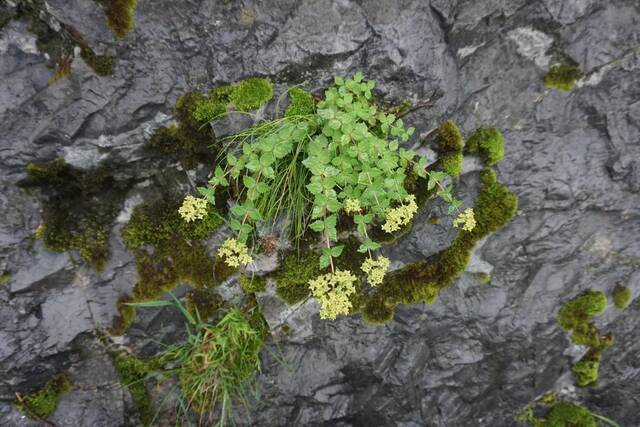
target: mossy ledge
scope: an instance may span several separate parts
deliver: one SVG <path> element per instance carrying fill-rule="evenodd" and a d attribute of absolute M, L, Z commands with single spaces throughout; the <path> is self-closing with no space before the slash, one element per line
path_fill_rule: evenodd
<path fill-rule="evenodd" d="M 38 188 L 43 198 L 43 225 L 36 234 L 41 237 L 46 248 L 55 252 L 78 250 L 82 259 L 99 271 L 104 268 L 110 257 L 110 250 L 108 240 L 110 229 L 123 202 L 129 182 L 116 181 L 107 167 L 101 167 L 86 171 L 74 168 L 67 164 L 64 159 L 60 158 L 44 163 L 29 163 L 26 168 L 28 177 L 18 184 L 25 189 Z"/>
<path fill-rule="evenodd" d="M 202 240 L 209 237 L 222 223 L 214 207 L 208 206 L 209 213 L 205 219 L 187 223 L 182 220 L 178 213 L 179 201 L 144 204 L 135 208 L 129 222 L 122 230 L 122 236 L 125 244 L 133 253 L 136 261 L 137 279 L 132 295 L 121 300 L 119 304 L 120 313 L 111 330 L 112 335 L 122 335 L 135 318 L 135 307 L 127 304 L 156 299 L 175 288 L 179 283 L 187 283 L 195 288 L 212 289 L 232 274 L 235 270 L 211 257 Z M 197 307 L 198 303 L 192 299 L 189 306 Z M 210 304 L 206 303 L 200 309 Z"/>
<path fill-rule="evenodd" d="M 460 230 L 451 246 L 422 262 L 410 264 L 399 270 L 389 273 L 382 284 L 377 287 L 374 292 L 366 297 L 362 313 L 366 321 L 377 324 L 385 323 L 392 319 L 395 306 L 399 304 L 409 304 L 421 302 L 433 303 L 439 292 L 452 284 L 455 278 L 465 271 L 476 243 L 481 239 L 496 231 L 512 219 L 517 209 L 517 197 L 504 186 L 498 182 L 495 173 L 492 169 L 485 169 L 480 174 L 481 188 L 476 200 L 475 208 L 477 225 L 472 231 Z"/>
<path fill-rule="evenodd" d="M 16 405 L 17 409 L 29 416 L 45 419 L 51 416 L 55 410 L 59 399 L 65 394 L 71 390 L 71 384 L 64 374 L 58 374 L 48 381 L 42 388 L 35 392 L 23 396 L 19 396 Z"/>
<path fill-rule="evenodd" d="M 607 302 L 604 292 L 588 290 L 564 305 L 559 311 L 558 320 L 559 324 L 562 329 L 571 333 L 571 339 L 573 343 L 590 347 L 587 352 L 580 361 L 574 363 L 572 369 L 577 385 L 581 387 L 597 384 L 599 367 L 602 354 L 612 343 L 612 336 L 601 336 L 598 330 L 592 322 L 592 318 L 601 314 L 606 310 Z"/>

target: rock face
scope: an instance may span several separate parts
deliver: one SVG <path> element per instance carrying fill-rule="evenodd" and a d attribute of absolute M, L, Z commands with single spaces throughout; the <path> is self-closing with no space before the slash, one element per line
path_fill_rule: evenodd
<path fill-rule="evenodd" d="M 636 0 L 444 1 L 366 1 L 328 0 L 258 2 L 138 0 L 134 31 L 119 41 L 109 31 L 98 3 L 91 0 L 46 0 L 40 13 L 54 27 L 63 23 L 75 28 L 94 51 L 115 56 L 114 75 L 101 78 L 79 58 L 73 61 L 69 78 L 48 82 L 52 75 L 25 18 L 10 21 L 0 31 L 0 269 L 12 274 L 0 290 L 0 425 L 34 426 L 11 407 L 15 392 L 33 392 L 59 371 L 67 371 L 76 388 L 61 399 L 51 420 L 59 426 L 136 426 L 129 395 L 121 390 L 110 357 L 92 336 L 112 323 L 119 298 L 131 291 L 135 281 L 134 261 L 120 240 L 121 217 L 113 227 L 110 243 L 113 258 L 100 274 L 90 270 L 71 255 L 49 253 L 31 236 L 41 222 L 39 196 L 15 186 L 25 175 L 25 164 L 63 157 L 73 166 L 85 169 L 109 164 L 117 179 L 132 180 L 140 187 L 159 170 L 185 175 L 178 165 L 153 159 L 143 148 L 153 130 L 168 121 L 176 99 L 183 93 L 260 74 L 285 85 L 306 82 L 310 89 L 322 89 L 335 76 L 362 70 L 389 100 L 429 101 L 432 106 L 410 113 L 404 120 L 424 133 L 451 117 L 468 136 L 479 125 L 497 126 L 505 135 L 505 159 L 497 166 L 498 178 L 520 197 L 517 218 L 484 243 L 474 256 L 474 271 L 491 271 L 491 283 L 481 285 L 472 274 L 465 274 L 432 305 L 399 306 L 394 321 L 377 328 L 356 317 L 325 322 L 306 306 L 296 310 L 289 334 L 278 334 L 263 353 L 264 364 L 258 383 L 262 405 L 252 412 L 252 425 L 513 426 L 515 413 L 547 390 L 564 388 L 567 396 L 627 427 L 640 424 L 635 396 L 640 395 L 640 307 L 636 301 L 623 312 L 611 307 L 595 321 L 601 331 L 613 334 L 615 343 L 603 356 L 598 386 L 572 390 L 571 361 L 581 355 L 556 323 L 559 306 L 590 287 L 610 295 L 617 284 L 628 286 L 636 298 L 640 291 L 640 5 Z M 414 230 L 389 251 L 398 263 L 415 261 L 447 241 L 448 224 L 430 225 L 423 214 Z M 570 93 L 544 89 L 543 77 L 550 64 L 571 59 L 587 74 Z M 0 2 L 0 12 L 16 8 L 16 0 Z M 471 171 L 461 177 L 462 186 L 476 178 Z M 145 323 L 150 334 L 156 319 Z"/>

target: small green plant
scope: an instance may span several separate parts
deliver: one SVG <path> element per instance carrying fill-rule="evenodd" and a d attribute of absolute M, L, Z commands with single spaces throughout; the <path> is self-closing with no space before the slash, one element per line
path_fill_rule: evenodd
<path fill-rule="evenodd" d="M 545 87 L 552 87 L 562 91 L 570 91 L 575 85 L 576 81 L 580 79 L 583 75 L 582 71 L 576 65 L 560 64 L 556 64 L 551 67 L 544 78 Z"/>
<path fill-rule="evenodd" d="M 28 415 L 45 419 L 52 415 L 55 410 L 60 397 L 71 390 L 71 384 L 64 374 L 60 374 L 55 376 L 50 380 L 38 391 L 24 396 L 17 395 L 18 400 L 16 407 L 21 411 Z"/>
<path fill-rule="evenodd" d="M 631 290 L 628 287 L 618 286 L 613 290 L 613 298 L 615 307 L 620 310 L 625 310 L 630 304 L 633 298 Z"/>
<path fill-rule="evenodd" d="M 426 171 L 427 159 L 399 146 L 413 135 L 414 128 L 406 129 L 402 120 L 377 108 L 372 99 L 373 81 L 365 81 L 359 72 L 351 79 L 336 77 L 334 86 L 325 91 L 324 99 L 312 109 L 309 101 L 313 99 L 298 91 L 290 91 L 292 105 L 283 117 L 260 123 L 228 138 L 227 144 L 226 167 L 217 165 L 208 186 L 197 189 L 213 204 L 217 203 L 214 196 L 220 187 L 239 188 L 238 203 L 231 208 L 230 226 L 238 236 L 225 242 L 218 255 L 231 265 L 236 266 L 252 262 L 247 243 L 254 234 L 254 224 L 286 213 L 292 219 L 294 237 L 299 238 L 310 230 L 319 234 L 324 246 L 318 263 L 321 269 L 329 268 L 331 277 L 324 274 L 323 301 L 338 301 L 329 297 L 335 289 L 332 284 L 343 283 L 342 273 L 337 272 L 334 259 L 341 256 L 344 246 L 338 243 L 337 223 L 341 215 L 351 216 L 361 243 L 358 251 L 368 254 L 370 260 L 375 262 L 373 252 L 381 245 L 369 236 L 369 228 L 379 226 L 387 233 L 396 232 L 411 222 L 418 209 L 415 195 L 408 192 L 404 185 L 410 173 L 425 180 L 428 190 L 436 190 L 437 194 L 450 204 L 450 214 L 462 204 L 452 196 L 451 186 L 445 187 L 440 184 L 447 176 L 444 172 Z M 457 127 L 451 123 L 442 129 L 441 139 L 447 152 L 461 155 L 462 143 Z M 383 275 L 378 267 L 372 285 L 381 282 Z"/>

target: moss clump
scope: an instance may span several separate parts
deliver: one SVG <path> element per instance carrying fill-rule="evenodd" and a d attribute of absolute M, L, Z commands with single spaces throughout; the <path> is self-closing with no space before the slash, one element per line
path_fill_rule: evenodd
<path fill-rule="evenodd" d="M 582 71 L 576 65 L 560 64 L 556 64 L 551 67 L 544 78 L 545 87 L 552 87 L 564 91 L 570 91 L 575 85 L 576 81 L 580 79 L 583 75 Z"/>
<path fill-rule="evenodd" d="M 10 273 L 5 271 L 6 272 L 4 272 L 0 274 L 0 284 L 4 284 L 9 282 L 11 280 L 12 276 Z"/>
<path fill-rule="evenodd" d="M 552 405 L 543 419 L 535 417 L 533 407 L 530 405 L 516 417 L 516 421 L 523 423 L 527 423 L 534 427 L 596 427 L 597 425 L 595 418 L 587 408 L 573 403 L 565 402 L 552 403 Z"/>
<path fill-rule="evenodd" d="M 27 415 L 36 416 L 40 418 L 45 419 L 52 415 L 56 408 L 58 402 L 61 396 L 65 394 L 71 390 L 71 384 L 64 374 L 58 374 L 46 383 L 41 389 L 36 392 L 20 397 L 16 406 L 19 410 Z"/>
<path fill-rule="evenodd" d="M 592 322 L 592 318 L 603 313 L 606 309 L 607 300 L 605 295 L 599 291 L 589 290 L 565 304 L 559 311 L 558 322 L 563 330 L 571 332 L 571 340 L 576 344 L 591 347 L 582 359 L 574 364 L 572 368 L 578 386 L 584 387 L 596 384 L 598 379 L 598 373 L 602 352 L 612 344 L 612 338 L 608 336 L 601 336 L 598 330 Z"/>
<path fill-rule="evenodd" d="M 229 93 L 229 98 L 237 110 L 242 111 L 249 111 L 258 109 L 272 98 L 273 94 L 273 86 L 270 80 L 262 78 L 250 78 L 237 83 Z"/>
<path fill-rule="evenodd" d="M 473 273 L 474 278 L 480 282 L 480 283 L 485 284 L 489 283 L 491 280 L 491 276 L 489 273 L 483 272 L 475 272 L 477 273 Z"/>
<path fill-rule="evenodd" d="M 114 34 L 119 38 L 124 38 L 134 27 L 134 12 L 137 5 L 137 0 L 96 0 L 103 6 L 108 25 Z"/>
<path fill-rule="evenodd" d="M 224 301 L 220 295 L 211 289 L 196 288 L 188 292 L 185 297 L 185 305 L 187 310 L 194 316 L 198 315 L 200 319 L 207 319 L 213 317 L 216 313 L 223 305 Z"/>
<path fill-rule="evenodd" d="M 382 284 L 378 286 L 372 294 L 368 296 L 363 312 L 364 319 L 373 323 L 384 323 L 392 317 L 394 307 L 399 304 L 409 304 L 421 302 L 434 302 L 434 291 L 440 291 L 452 284 L 455 278 L 465 271 L 476 243 L 509 222 L 517 211 L 517 197 L 497 181 L 495 173 L 492 169 L 486 169 L 481 172 L 480 177 L 482 186 L 476 200 L 475 214 L 477 223 L 472 231 L 460 230 L 451 246 L 422 262 L 410 264 L 399 270 L 389 273 Z"/>
<path fill-rule="evenodd" d="M 302 116 L 312 114 L 315 108 L 315 104 L 312 95 L 308 92 L 298 87 L 294 87 L 288 90 L 288 94 L 290 99 L 290 103 L 285 112 L 285 117 Z"/>
<path fill-rule="evenodd" d="M 123 386 L 127 387 L 138 410 L 141 422 L 144 426 L 149 426 L 153 420 L 154 414 L 152 409 L 148 392 L 145 385 L 145 381 L 154 367 L 152 363 L 140 359 L 126 352 L 122 351 L 115 354 L 114 361 L 115 367 L 119 374 Z"/>
<path fill-rule="evenodd" d="M 546 417 L 546 423 L 541 425 L 548 427 L 566 427 L 570 426 L 589 427 L 596 427 L 596 421 L 592 414 L 589 410 L 582 406 L 566 402 L 561 402 L 554 405 L 549 411 Z"/>
<path fill-rule="evenodd" d="M 599 375 L 599 369 L 601 358 L 601 351 L 597 350 L 589 352 L 579 361 L 573 364 L 572 368 L 576 381 L 576 385 L 583 387 L 594 385 L 597 383 Z"/>
<path fill-rule="evenodd" d="M 80 55 L 87 65 L 95 71 L 97 75 L 102 76 L 108 76 L 113 74 L 113 57 L 108 55 L 98 55 L 91 49 L 87 46 L 83 46 L 80 51 Z"/>
<path fill-rule="evenodd" d="M 310 293 L 308 286 L 308 281 L 320 275 L 319 260 L 319 256 L 311 251 L 303 251 L 299 252 L 291 251 L 284 255 L 282 265 L 273 277 L 276 282 L 276 294 L 284 301 L 290 305 L 296 304 L 309 297 Z"/>
<path fill-rule="evenodd" d="M 226 113 L 228 104 L 230 103 L 229 95 L 233 90 L 233 86 L 229 85 L 225 85 L 216 88 L 210 91 L 207 97 L 196 102 L 193 112 L 193 118 L 201 123 L 209 122 Z"/>
<path fill-rule="evenodd" d="M 576 344 L 594 347 L 600 346 L 601 340 L 597 330 L 591 321 L 592 317 L 602 314 L 605 311 L 607 302 L 606 297 L 602 292 L 589 290 L 572 300 L 568 302 L 559 310 L 558 321 L 563 330 L 571 332 L 571 339 Z"/>
<path fill-rule="evenodd" d="M 23 188 L 40 188 L 43 199 L 43 216 L 44 228 L 40 234 L 46 248 L 56 252 L 79 250 L 80 257 L 99 271 L 103 269 L 110 257 L 110 250 L 108 240 L 110 229 L 122 203 L 129 183 L 115 181 L 109 170 L 103 167 L 86 171 L 73 168 L 62 159 L 57 159 L 47 163 L 30 163 L 27 167 L 28 178 L 19 183 Z"/>
<path fill-rule="evenodd" d="M 621 286 L 617 286 L 613 292 L 613 298 L 615 307 L 621 310 L 625 310 L 630 304 L 632 300 L 632 293 L 630 288 Z"/>
<path fill-rule="evenodd" d="M 504 138 L 500 131 L 495 128 L 478 128 L 469 138 L 465 145 L 465 152 L 469 154 L 479 154 L 483 161 L 490 166 L 502 160 L 504 156 Z"/>
<path fill-rule="evenodd" d="M 250 276 L 243 274 L 239 277 L 239 282 L 241 287 L 245 293 L 250 293 L 263 292 L 266 290 L 267 280 L 266 276 Z"/>
<path fill-rule="evenodd" d="M 442 170 L 452 177 L 458 177 L 462 171 L 463 159 L 463 148 L 464 146 L 462 136 L 459 129 L 452 120 L 448 120 L 437 129 L 437 144 L 436 149 L 440 156 L 440 166 Z"/>
<path fill-rule="evenodd" d="M 213 163 L 215 159 L 215 152 L 208 147 L 216 141 L 211 126 L 205 126 L 192 116 L 197 104 L 203 101 L 203 96 L 197 93 L 191 92 L 184 95 L 177 100 L 175 107 L 175 117 L 178 122 L 177 126 L 159 128 L 151 138 L 149 144 L 152 150 L 180 161 L 185 168 L 191 169 L 200 163 Z"/>
<path fill-rule="evenodd" d="M 115 319 L 109 331 L 113 336 L 120 336 L 124 334 L 128 328 L 134 321 L 136 317 L 136 308 L 128 304 L 134 302 L 133 298 L 129 296 L 126 296 L 119 299 L 117 307 L 118 311 L 118 315 Z"/>
<path fill-rule="evenodd" d="M 462 171 L 463 163 L 463 157 L 462 153 L 457 153 L 455 154 L 446 154 L 441 157 L 441 164 L 442 170 L 452 177 L 458 177 Z"/>
<path fill-rule="evenodd" d="M 440 152 L 461 152 L 464 146 L 461 133 L 457 125 L 452 120 L 448 120 L 440 126 L 437 131 L 437 150 Z"/>
<path fill-rule="evenodd" d="M 129 222 L 122 230 L 122 236 L 126 246 L 134 253 L 138 278 L 131 297 L 124 302 L 135 302 L 153 300 L 172 290 L 180 283 L 187 283 L 197 288 L 211 289 L 230 276 L 234 270 L 222 262 L 215 261 L 209 254 L 202 241 L 210 236 L 222 223 L 212 211 L 205 219 L 187 223 L 183 222 L 178 213 L 179 202 L 162 202 L 164 203 L 142 205 L 135 208 Z M 122 334 L 135 317 L 135 309 L 120 303 L 121 312 L 112 329 L 113 334 Z"/>

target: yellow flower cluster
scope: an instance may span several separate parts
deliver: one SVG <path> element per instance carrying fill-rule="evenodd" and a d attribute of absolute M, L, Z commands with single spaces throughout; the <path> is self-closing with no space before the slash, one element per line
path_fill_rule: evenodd
<path fill-rule="evenodd" d="M 197 198 L 190 195 L 187 195 L 178 211 L 180 215 L 184 221 L 189 222 L 193 221 L 197 219 L 204 219 L 207 214 L 207 200 L 203 198 Z"/>
<path fill-rule="evenodd" d="M 345 202 L 345 212 L 350 215 L 353 214 L 357 214 L 361 212 L 361 207 L 358 199 L 346 199 Z"/>
<path fill-rule="evenodd" d="M 410 223 L 417 211 L 418 207 L 415 200 L 415 196 L 410 194 L 406 199 L 407 203 L 392 209 L 387 209 L 386 214 L 386 222 L 382 225 L 382 230 L 388 233 L 391 233 Z"/>
<path fill-rule="evenodd" d="M 462 224 L 462 229 L 466 231 L 471 231 L 475 228 L 476 224 L 476 219 L 475 221 L 474 213 L 472 208 L 467 208 L 464 212 L 460 213 L 457 218 L 453 222 L 453 226 L 458 227 Z"/>
<path fill-rule="evenodd" d="M 349 299 L 352 294 L 356 291 L 354 283 L 357 279 L 349 270 L 338 270 L 332 273 L 325 274 L 309 281 L 309 287 L 314 297 L 318 299 L 321 305 L 320 318 L 334 320 L 340 315 L 345 315 L 349 313 L 352 305 Z"/>
<path fill-rule="evenodd" d="M 377 286 L 377 285 L 382 283 L 385 275 L 390 265 L 390 260 L 384 256 L 380 256 L 378 259 L 374 260 L 371 258 L 367 258 L 362 264 L 361 268 L 367 275 L 368 282 L 373 286 Z"/>
<path fill-rule="evenodd" d="M 225 258 L 225 263 L 232 267 L 237 267 L 241 265 L 245 265 L 250 263 L 254 260 L 252 258 L 248 253 L 248 247 L 243 243 L 239 242 L 235 239 L 227 239 L 218 250 L 217 255 Z"/>

